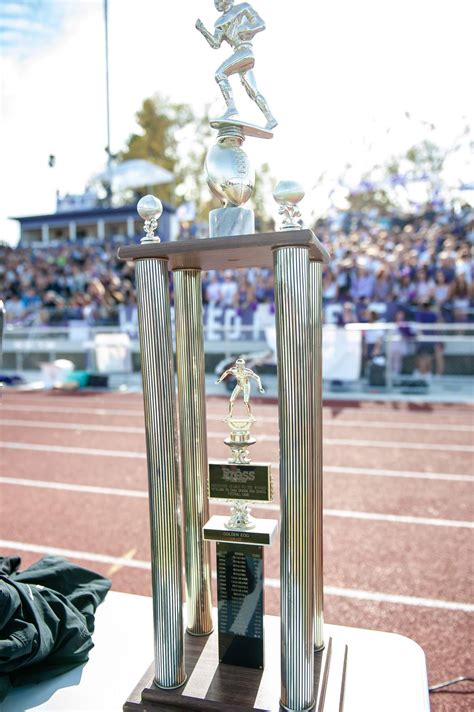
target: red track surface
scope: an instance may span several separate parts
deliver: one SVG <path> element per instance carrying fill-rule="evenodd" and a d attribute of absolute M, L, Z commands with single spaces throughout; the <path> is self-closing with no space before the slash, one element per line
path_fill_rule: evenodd
<path fill-rule="evenodd" d="M 324 602 L 326 622 L 398 632 L 414 639 L 426 650 L 430 684 L 459 675 L 472 675 L 472 614 L 462 608 L 472 601 L 472 530 L 465 525 L 472 517 L 472 481 L 458 476 L 472 475 L 473 449 L 472 427 L 474 410 L 466 406 L 361 403 L 324 409 L 325 518 L 325 584 L 329 589 Z M 3 394 L 1 469 L 0 539 L 18 543 L 0 547 L 2 554 L 20 553 L 25 567 L 53 547 L 77 553 L 70 558 L 110 576 L 116 590 L 150 595 L 148 518 L 146 492 L 147 481 L 141 395 L 75 395 Z M 252 455 L 258 460 L 277 461 L 277 406 L 261 404 L 255 407 L 260 437 Z M 209 456 L 216 459 L 226 456 L 221 418 L 226 406 L 220 398 L 208 400 Z M 473 684 L 430 696 L 433 712 L 474 709 Z M 273 546 L 266 554 L 266 576 L 274 581 L 266 590 L 266 612 L 278 614 L 278 546 Z M 254 508 L 256 516 L 276 517 L 278 512 Z M 223 506 L 212 506 L 211 511 L 225 513 Z M 409 518 L 401 521 L 386 515 Z M 359 598 L 348 596 L 355 589 Z M 118 563 L 108 557 L 126 559 Z"/>

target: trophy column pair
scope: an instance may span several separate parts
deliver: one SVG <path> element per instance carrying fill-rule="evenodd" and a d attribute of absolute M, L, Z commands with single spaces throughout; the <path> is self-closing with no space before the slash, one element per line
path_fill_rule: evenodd
<path fill-rule="evenodd" d="M 280 445 L 281 540 L 280 547 L 281 611 L 281 705 L 290 710 L 308 710 L 314 706 L 314 649 L 323 647 L 322 575 L 322 471 L 321 338 L 321 264 L 309 260 L 309 247 L 292 245 L 290 239 L 273 248 L 278 362 L 278 386 Z M 170 689 L 185 683 L 181 538 L 174 370 L 169 294 L 168 258 L 144 256 L 136 259 L 136 270 L 150 499 L 151 552 L 155 645 L 155 681 L 158 686 Z M 187 631 L 194 635 L 207 635 L 212 631 L 209 545 L 202 538 L 202 528 L 208 518 L 206 483 L 207 463 L 201 270 L 197 269 L 175 269 L 174 276 L 176 343 L 184 528 L 187 612 Z M 147 234 L 141 244 L 159 241 L 153 233 L 159 211 L 152 202 L 140 209 Z"/>

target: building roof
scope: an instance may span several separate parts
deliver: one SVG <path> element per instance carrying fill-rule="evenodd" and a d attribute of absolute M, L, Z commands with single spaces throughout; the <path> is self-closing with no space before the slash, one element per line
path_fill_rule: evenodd
<path fill-rule="evenodd" d="M 53 224 L 64 224 L 72 221 L 84 223 L 101 219 L 123 219 L 128 217 L 132 217 L 137 220 L 141 220 L 137 212 L 136 203 L 117 207 L 106 207 L 100 206 L 90 209 L 80 209 L 41 215 L 12 217 L 11 219 L 19 221 L 22 226 L 27 227 L 39 226 L 44 223 Z M 176 209 L 167 203 L 163 203 L 163 212 L 171 213 L 175 213 Z"/>

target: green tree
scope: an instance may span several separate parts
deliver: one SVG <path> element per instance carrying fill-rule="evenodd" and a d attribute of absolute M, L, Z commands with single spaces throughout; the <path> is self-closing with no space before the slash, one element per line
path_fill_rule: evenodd
<path fill-rule="evenodd" d="M 117 157 L 119 161 L 143 159 L 157 164 L 175 174 L 175 181 L 170 184 L 157 186 L 148 186 L 148 188 L 157 192 L 163 200 L 174 203 L 176 189 L 181 177 L 178 136 L 180 131 L 196 121 L 192 108 L 185 104 L 171 103 L 158 94 L 145 100 L 136 115 L 136 121 L 141 131 L 130 135 L 126 142 L 126 147 Z"/>

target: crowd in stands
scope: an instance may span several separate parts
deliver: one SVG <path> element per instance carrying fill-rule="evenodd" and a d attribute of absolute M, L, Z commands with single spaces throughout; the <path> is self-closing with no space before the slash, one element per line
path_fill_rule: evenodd
<path fill-rule="evenodd" d="M 379 314 L 387 321 L 393 321 L 398 310 L 402 309 L 407 318 L 414 318 L 420 306 L 430 304 L 441 321 L 462 322 L 468 320 L 473 296 L 472 245 L 474 241 L 474 213 L 466 208 L 458 213 L 450 210 L 435 210 L 433 206 L 428 206 L 417 214 L 406 215 L 378 216 L 375 222 L 370 214 L 351 215 L 346 213 L 339 217 L 338 223 L 322 221 L 317 229 L 317 235 L 331 248 L 332 260 L 323 275 L 323 298 L 325 303 L 346 303 L 347 315 L 341 318 L 353 321 L 368 321 L 371 310 Z"/>
<path fill-rule="evenodd" d="M 323 297 L 325 320 L 341 324 L 355 322 L 423 320 L 423 311 L 436 315 L 424 321 L 464 322 L 473 320 L 474 287 L 471 250 L 474 239 L 473 211 L 466 207 L 457 211 L 431 204 L 410 215 L 343 212 L 318 222 L 315 228 L 317 236 L 330 249 L 331 261 L 323 271 Z M 64 325 L 73 320 L 82 320 L 92 325 L 113 325 L 136 321 L 136 301 L 133 264 L 118 261 L 113 241 L 85 245 L 79 243 L 13 249 L 0 247 L 0 270 L 1 296 L 5 302 L 7 323 L 19 325 Z M 251 323 L 253 314 L 263 304 L 272 312 L 274 296 L 272 270 L 254 270 L 243 272 L 205 273 L 203 280 L 203 299 L 205 304 L 220 308 L 237 310 L 245 323 Z"/>

